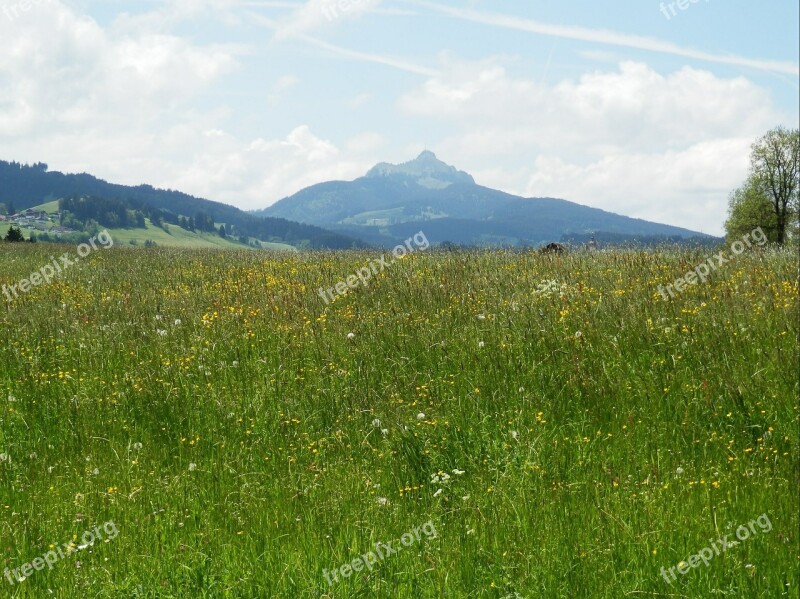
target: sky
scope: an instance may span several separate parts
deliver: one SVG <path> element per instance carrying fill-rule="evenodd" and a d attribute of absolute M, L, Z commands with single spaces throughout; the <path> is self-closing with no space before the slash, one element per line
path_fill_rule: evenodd
<path fill-rule="evenodd" d="M 428 148 L 444 161 L 472 174 L 479 184 L 527 197 L 558 197 L 609 211 L 713 234 L 722 234 L 729 195 L 748 175 L 750 144 L 774 126 L 798 127 L 800 11 L 797 0 L 672 0 L 547 0 L 309 0 L 0 0 L 0 160 L 47 163 L 52 171 L 86 172 L 116 183 L 175 189 L 249 210 L 263 208 L 310 185 L 329 180 L 354 180 L 378 162 L 404 163 Z"/>

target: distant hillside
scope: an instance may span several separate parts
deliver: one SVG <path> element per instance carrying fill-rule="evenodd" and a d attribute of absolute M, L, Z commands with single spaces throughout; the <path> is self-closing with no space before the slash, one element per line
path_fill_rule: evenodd
<path fill-rule="evenodd" d="M 377 244 L 391 245 L 422 229 L 432 243 L 450 243 L 483 246 L 507 246 L 540 245 L 576 235 L 606 234 L 619 239 L 633 239 L 638 236 L 667 240 L 684 240 L 696 237 L 715 239 L 686 229 L 623 216 L 555 198 L 523 198 L 478 185 L 471 176 L 437 159 L 433 153 L 426 151 L 413 161 L 400 165 L 378 164 L 363 177 L 351 182 L 335 181 L 311 186 L 257 213 L 267 216 L 279 217 L 324 227 Z"/>
<path fill-rule="evenodd" d="M 278 217 L 260 217 L 222 203 L 194 197 L 177 191 L 156 189 L 146 184 L 133 187 L 109 183 L 88 174 L 64 174 L 49 170 L 46 164 L 23 165 L 19 163 L 0 161 L 0 203 L 20 211 L 66 197 L 92 197 L 125 202 L 128 207 L 142 211 L 144 206 L 170 213 L 176 221 L 178 216 L 193 218 L 201 213 L 213 222 L 235 227 L 238 235 L 273 243 L 286 244 L 299 248 L 340 249 L 365 246 L 364 242 L 313 225 L 294 222 Z"/>
<path fill-rule="evenodd" d="M 157 224 L 147 216 L 141 223 L 136 222 L 134 226 L 116 227 L 110 223 L 92 224 L 88 227 L 74 223 L 71 216 L 64 225 L 61 218 L 64 213 L 59 211 L 59 202 L 53 201 L 21 212 L 14 217 L 0 216 L 0 237 L 4 237 L 11 226 L 19 227 L 25 239 L 33 238 L 41 242 L 49 241 L 74 244 L 85 242 L 101 230 L 107 230 L 116 246 L 140 246 L 145 247 L 153 245 L 161 247 L 235 249 L 263 249 L 277 251 L 298 251 L 295 247 L 280 243 L 256 241 L 251 238 L 243 240 L 232 236 L 221 237 L 218 231 L 211 232 L 194 229 L 190 230 L 163 222 Z"/>

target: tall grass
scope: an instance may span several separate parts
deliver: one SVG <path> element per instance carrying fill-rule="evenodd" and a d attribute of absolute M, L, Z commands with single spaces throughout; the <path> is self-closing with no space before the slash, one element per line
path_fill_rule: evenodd
<path fill-rule="evenodd" d="M 117 525 L 119 537 L 84 550 L 18 583 L 0 577 L 3 593 L 13 597 L 706 597 L 797 597 L 799 580 L 798 259 L 788 253 L 764 252 L 743 255 L 669 302 L 657 291 L 705 259 L 694 251 L 553 256 L 530 253 L 416 253 L 399 261 L 368 283 L 326 305 L 318 294 L 376 258 L 370 253 L 276 255 L 248 252 L 113 249 L 95 252 L 59 277 L 8 304 L 0 319 L 0 521 L 2 568 L 18 568 L 57 544 L 109 520 Z M 772 526 L 668 584 L 661 574 L 718 538 L 766 513 Z M 430 520 L 438 532 L 329 587 L 324 574 Z M 0 248 L 0 285 L 15 283 L 50 260 L 52 245 Z"/>

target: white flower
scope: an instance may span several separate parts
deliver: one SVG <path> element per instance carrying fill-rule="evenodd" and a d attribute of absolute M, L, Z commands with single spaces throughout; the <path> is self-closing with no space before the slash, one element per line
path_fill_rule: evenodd
<path fill-rule="evenodd" d="M 375 418 L 372 422 L 372 426 L 375 428 L 380 428 L 382 424 L 381 420 L 377 418 Z"/>
<path fill-rule="evenodd" d="M 133 444 L 133 449 L 139 451 L 137 450 L 141 450 L 143 446 L 141 442 L 137 442 Z"/>
<path fill-rule="evenodd" d="M 354 339 L 355 337 L 355 333 L 351 332 L 350 331 L 347 335 L 347 339 L 350 340 Z"/>
<path fill-rule="evenodd" d="M 382 506 L 386 506 L 388 503 L 388 499 L 385 497 L 379 497 L 376 499 L 378 504 Z"/>
<path fill-rule="evenodd" d="M 161 329 L 157 329 L 157 331 L 156 331 L 159 336 L 166 336 L 167 332 L 166 330 Z"/>
<path fill-rule="evenodd" d="M 676 473 L 679 475 L 684 473 L 684 469 L 682 467 L 678 467 L 676 470 Z"/>
<path fill-rule="evenodd" d="M 438 497 L 443 491 L 442 487 L 441 489 L 440 487 L 433 495 L 433 497 Z"/>
<path fill-rule="evenodd" d="M 485 345 L 485 343 L 483 341 L 479 341 L 478 346 L 479 348 L 483 348 Z"/>
<path fill-rule="evenodd" d="M 174 321 L 174 325 L 176 326 L 180 326 L 182 323 L 183 322 L 179 319 L 175 319 Z"/>
<path fill-rule="evenodd" d="M 388 435 L 389 431 L 388 429 L 384 428 L 380 430 L 382 431 L 381 432 L 384 437 Z"/>
<path fill-rule="evenodd" d="M 462 475 L 466 472 L 464 470 L 454 469 L 451 471 L 456 475 Z"/>
<path fill-rule="evenodd" d="M 96 476 L 99 475 L 99 467 L 98 469 L 97 467 L 93 469 L 92 474 Z"/>
<path fill-rule="evenodd" d="M 518 390 L 519 393 L 523 393 L 525 391 L 524 387 L 520 386 Z"/>
<path fill-rule="evenodd" d="M 156 320 L 159 321 L 162 319 L 161 315 L 159 314 L 158 313 L 155 317 Z"/>
<path fill-rule="evenodd" d="M 195 471 L 197 467 L 198 466 L 194 463 L 190 463 L 188 467 L 189 471 Z"/>
<path fill-rule="evenodd" d="M 11 462 L 9 454 L 5 453 L 0 453 L 0 462 Z"/>
<path fill-rule="evenodd" d="M 422 421 L 425 420 L 426 416 L 424 413 L 421 412 L 417 414 L 416 417 L 418 421 Z"/>
<path fill-rule="evenodd" d="M 575 336 L 576 340 L 577 338 L 581 338 L 583 334 L 582 333 L 581 331 L 576 331 Z"/>
<path fill-rule="evenodd" d="M 516 440 L 517 440 L 518 436 L 518 432 L 513 430 L 509 432 L 510 433 L 513 439 Z"/>
<path fill-rule="evenodd" d="M 234 367 L 238 367 L 239 365 L 239 361 L 235 360 L 232 362 L 232 366 Z"/>
<path fill-rule="evenodd" d="M 483 314 L 478 314 L 477 317 L 478 320 L 485 320 L 486 318 L 487 317 Z"/>

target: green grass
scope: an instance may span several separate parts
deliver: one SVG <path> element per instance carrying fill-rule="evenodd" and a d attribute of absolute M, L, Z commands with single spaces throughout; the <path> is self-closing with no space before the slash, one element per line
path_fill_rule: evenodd
<path fill-rule="evenodd" d="M 0 577 L 5 593 L 13 597 L 289 597 L 796 597 L 798 592 L 798 392 L 798 276 L 796 255 L 774 252 L 741 256 L 672 301 L 664 301 L 656 286 L 671 283 L 705 258 L 694 251 L 555 256 L 498 252 L 413 254 L 327 307 L 318 294 L 377 257 L 369 253 L 293 254 L 211 250 L 127 249 L 119 241 L 112 250 L 99 249 L 52 281 L 11 302 L 0 318 L 0 525 L 3 567 L 16 568 L 95 525 L 113 520 L 120 534 L 13 585 Z M 773 525 L 667 585 L 659 569 L 671 567 L 764 513 Z M 0 247 L 0 285 L 15 283 L 71 247 L 17 244 Z M 329 587 L 324 574 L 429 521 L 436 533 Z"/>

